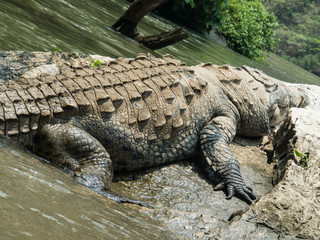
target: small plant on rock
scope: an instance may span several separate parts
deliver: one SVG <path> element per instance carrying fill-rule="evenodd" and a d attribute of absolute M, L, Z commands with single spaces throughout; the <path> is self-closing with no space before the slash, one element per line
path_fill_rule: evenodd
<path fill-rule="evenodd" d="M 92 66 L 94 67 L 98 67 L 102 62 L 99 60 L 92 59 L 88 59 L 88 61 L 92 62 Z"/>
<path fill-rule="evenodd" d="M 309 160 L 309 152 L 308 152 L 304 154 L 299 151 L 296 149 L 294 149 L 295 155 L 299 158 L 298 163 L 299 164 L 305 168 L 309 168 L 311 166 Z"/>
<path fill-rule="evenodd" d="M 60 52 L 61 54 L 62 50 L 60 48 L 56 47 L 53 47 L 49 49 L 51 52 Z"/>

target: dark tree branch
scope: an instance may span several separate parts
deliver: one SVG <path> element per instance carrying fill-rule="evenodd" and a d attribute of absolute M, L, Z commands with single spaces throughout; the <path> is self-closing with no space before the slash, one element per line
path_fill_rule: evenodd
<path fill-rule="evenodd" d="M 169 45 L 173 44 L 182 40 L 189 37 L 189 34 L 185 32 L 183 32 L 183 28 L 179 28 L 177 29 L 150 36 L 147 36 L 143 38 L 140 42 L 147 47 L 153 50 L 159 49 Z"/>
<path fill-rule="evenodd" d="M 179 28 L 171 31 L 165 32 L 158 34 L 149 36 L 145 36 L 137 30 L 137 26 L 141 19 L 147 14 L 158 6 L 162 4 L 168 0 L 135 0 L 122 17 L 119 18 L 116 23 L 112 24 L 112 28 L 133 39 L 151 49 L 155 50 L 175 43 L 189 37 L 189 33 L 183 32 L 183 28 Z"/>

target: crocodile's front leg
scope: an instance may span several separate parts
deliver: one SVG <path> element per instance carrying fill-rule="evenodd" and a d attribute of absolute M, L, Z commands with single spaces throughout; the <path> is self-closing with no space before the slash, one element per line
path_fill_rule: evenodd
<path fill-rule="evenodd" d="M 223 107 L 225 116 L 219 116 L 214 118 L 202 131 L 200 137 L 200 142 L 203 153 L 207 163 L 209 166 L 209 171 L 214 171 L 214 174 L 218 176 L 222 181 L 216 186 L 215 190 L 221 190 L 225 189 L 227 192 L 227 199 L 229 199 L 235 195 L 250 204 L 256 198 L 251 188 L 246 185 L 241 177 L 239 164 L 229 148 L 229 144 L 232 140 L 236 132 L 237 118 L 232 108 Z"/>
<path fill-rule="evenodd" d="M 69 123 L 46 124 L 40 129 L 35 137 L 34 151 L 39 155 L 58 164 L 58 165 L 66 167 L 73 171 L 75 178 L 82 184 L 115 201 L 120 202 L 132 203 L 145 206 L 150 206 L 143 202 L 123 197 L 118 196 L 110 192 L 110 186 L 113 174 L 112 162 L 108 153 L 99 141 L 84 130 Z"/>

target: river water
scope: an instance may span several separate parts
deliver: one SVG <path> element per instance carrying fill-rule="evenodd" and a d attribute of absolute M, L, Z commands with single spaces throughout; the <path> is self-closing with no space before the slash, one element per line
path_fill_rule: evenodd
<path fill-rule="evenodd" d="M 78 184 L 66 173 L 44 161 L 39 159 L 10 141 L 0 138 L 0 239 L 178 239 L 177 235 L 169 231 L 161 222 L 142 213 L 139 208 L 114 203 Z M 96 54 L 114 57 L 134 57 L 140 52 L 145 53 L 150 52 L 157 56 L 169 53 L 188 64 L 197 64 L 203 62 L 212 62 L 218 64 L 229 64 L 235 66 L 248 65 L 262 70 L 270 75 L 288 82 L 298 82 L 320 85 L 320 79 L 296 66 L 283 60 L 272 54 L 267 58 L 267 64 L 261 65 L 250 60 L 213 41 L 212 38 L 198 35 L 190 30 L 191 37 L 184 41 L 157 51 L 152 51 L 125 37 L 112 30 L 110 26 L 121 16 L 128 6 L 127 2 L 122 0 L 0 0 L 0 51 L 12 50 L 46 51 L 52 48 L 59 48 L 64 51 L 75 52 L 82 54 Z M 139 26 L 141 31 L 146 35 L 173 29 L 176 25 L 164 19 L 152 15 L 144 18 Z"/>
<path fill-rule="evenodd" d="M 223 64 L 227 63 L 234 66 L 248 65 L 262 70 L 268 74 L 284 81 L 315 84 L 320 85 L 320 78 L 272 54 L 271 53 L 265 65 L 258 64 L 253 61 L 218 44 L 209 37 L 200 36 L 192 32 L 190 38 L 174 45 L 155 51 L 150 50 L 112 30 L 110 26 L 119 18 L 128 7 L 128 3 L 122 0 L 10 0 L 0 0 L 0 50 L 17 50 L 46 51 L 53 47 L 70 52 L 74 51 L 85 54 L 96 54 L 114 57 L 134 57 L 141 52 L 145 53 L 150 52 L 156 56 L 160 56 L 169 53 L 188 64 L 197 64 L 203 62 L 212 62 L 216 64 Z M 152 15 L 145 17 L 139 25 L 139 30 L 147 35 L 175 28 L 175 24 L 161 18 Z"/>

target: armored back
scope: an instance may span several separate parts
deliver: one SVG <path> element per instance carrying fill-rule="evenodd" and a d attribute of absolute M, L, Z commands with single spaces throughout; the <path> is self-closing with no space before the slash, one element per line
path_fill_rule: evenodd
<path fill-rule="evenodd" d="M 156 58 L 150 55 L 140 55 L 133 59 L 120 58 L 116 59 L 104 58 L 98 66 L 93 66 L 94 59 L 89 56 L 77 57 L 69 54 L 59 53 L 39 53 L 9 52 L 0 56 L 0 61 L 15 71 L 6 75 L 0 86 L 0 134 L 9 136 L 24 141 L 29 141 L 30 136 L 42 125 L 49 122 L 54 118 L 67 118 L 78 116 L 94 115 L 106 121 L 111 118 L 116 118 L 121 124 L 134 125 L 138 128 L 152 120 L 152 126 L 158 128 L 162 127 L 175 128 L 190 124 L 188 117 L 189 108 L 203 92 L 207 85 L 207 82 L 194 77 L 192 70 L 169 55 L 162 58 Z"/>
<path fill-rule="evenodd" d="M 237 134 L 247 136 L 260 136 L 265 134 L 269 128 L 268 107 L 269 99 L 269 95 L 264 86 L 261 82 L 256 81 L 256 79 L 243 68 L 237 68 L 227 65 L 219 66 L 209 63 L 204 64 L 199 65 L 208 71 L 207 78 L 215 85 L 217 85 L 222 88 L 224 92 L 235 106 L 240 114 L 240 118 L 237 129 Z"/>

